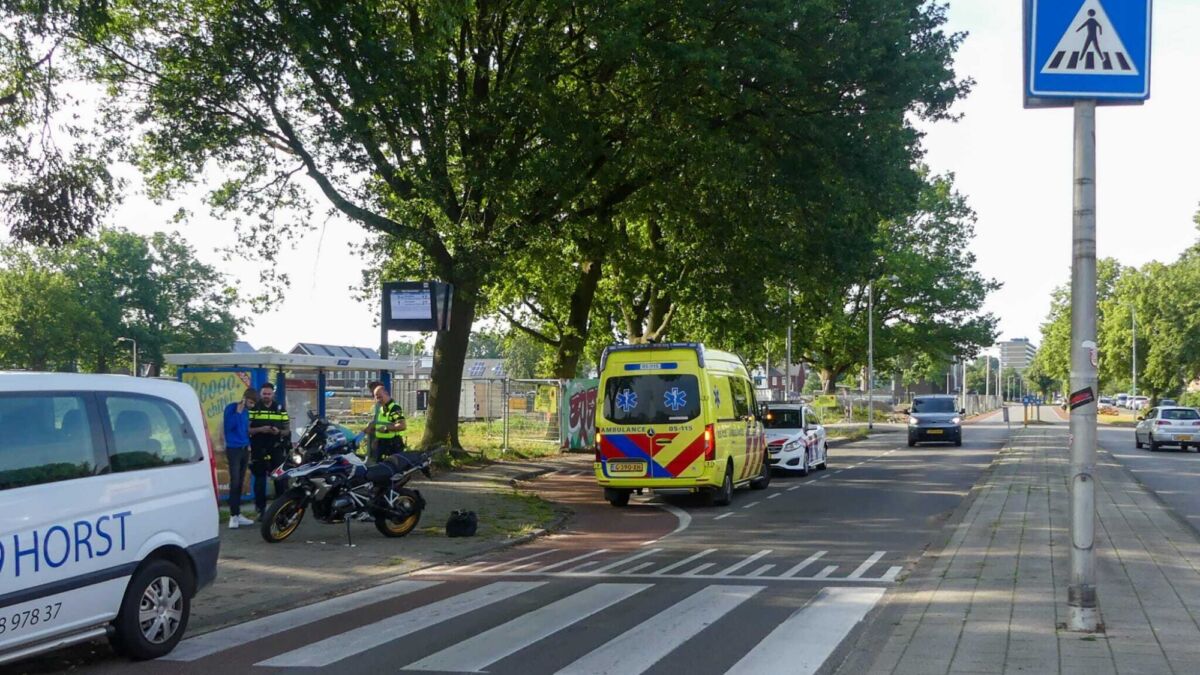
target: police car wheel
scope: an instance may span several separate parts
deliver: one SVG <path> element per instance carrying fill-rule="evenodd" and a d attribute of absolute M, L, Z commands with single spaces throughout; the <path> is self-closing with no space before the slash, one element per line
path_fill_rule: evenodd
<path fill-rule="evenodd" d="M 194 586 L 192 576 L 168 560 L 152 560 L 139 570 L 128 586 L 117 617 L 113 622 L 114 631 L 110 639 L 115 650 L 131 659 L 146 660 L 158 658 L 171 652 L 183 636 L 190 616 L 190 602 Z"/>

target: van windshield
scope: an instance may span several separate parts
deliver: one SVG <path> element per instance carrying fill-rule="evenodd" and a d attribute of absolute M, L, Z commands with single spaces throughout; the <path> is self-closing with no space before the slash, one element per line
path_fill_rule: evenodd
<path fill-rule="evenodd" d="M 685 422 L 698 417 L 701 410 L 698 379 L 695 375 L 677 374 L 648 374 L 610 377 L 606 382 L 604 393 L 603 414 L 606 419 L 619 424 L 659 424 Z"/>
<path fill-rule="evenodd" d="M 952 398 L 917 398 L 913 400 L 912 409 L 912 413 L 952 413 L 956 412 L 956 400 Z"/>

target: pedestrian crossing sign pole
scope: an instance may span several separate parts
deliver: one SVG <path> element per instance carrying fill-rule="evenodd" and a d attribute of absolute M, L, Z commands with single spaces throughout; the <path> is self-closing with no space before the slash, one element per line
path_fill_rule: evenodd
<path fill-rule="evenodd" d="M 1095 483 L 1097 424 L 1096 394 L 1098 390 L 1096 341 L 1097 289 L 1096 260 L 1096 110 L 1098 104 L 1140 104 L 1149 97 L 1150 69 L 1151 0 L 1025 0 L 1024 67 L 1026 107 L 1074 107 L 1074 163 L 1071 309 L 1070 428 L 1071 563 L 1068 593 L 1068 629 L 1092 633 L 1099 629 L 1098 597 L 1095 579 Z"/>

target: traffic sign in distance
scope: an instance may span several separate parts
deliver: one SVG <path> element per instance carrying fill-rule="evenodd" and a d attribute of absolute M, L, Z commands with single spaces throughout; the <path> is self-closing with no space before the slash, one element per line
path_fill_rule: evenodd
<path fill-rule="evenodd" d="M 1151 0 L 1028 0 L 1029 6 L 1026 24 L 1026 99 L 1057 99 L 1063 104 L 1075 99 L 1113 100 L 1135 103 L 1147 99 L 1149 94 Z"/>

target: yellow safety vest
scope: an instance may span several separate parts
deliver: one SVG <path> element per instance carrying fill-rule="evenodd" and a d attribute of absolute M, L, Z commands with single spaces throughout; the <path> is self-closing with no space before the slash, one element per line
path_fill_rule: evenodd
<path fill-rule="evenodd" d="M 377 408 L 375 420 L 375 437 L 380 440 L 386 440 L 405 437 L 406 431 L 388 431 L 384 430 L 384 426 L 401 422 L 405 419 L 401 406 L 393 400 L 386 404 Z"/>

